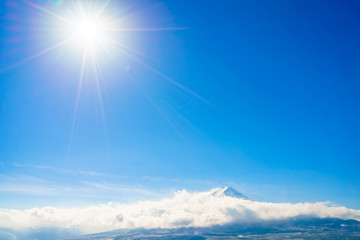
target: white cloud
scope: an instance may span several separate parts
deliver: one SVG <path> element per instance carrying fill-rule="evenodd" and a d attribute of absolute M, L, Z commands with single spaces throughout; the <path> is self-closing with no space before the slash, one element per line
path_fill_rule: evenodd
<path fill-rule="evenodd" d="M 173 198 L 164 199 L 160 201 L 141 201 L 136 203 L 130 204 L 109 203 L 104 205 L 99 205 L 83 208 L 57 208 L 51 207 L 35 208 L 24 210 L 4 209 L 0 209 L 0 227 L 15 229 L 51 227 L 68 228 L 80 229 L 84 233 L 93 233 L 122 228 L 165 228 L 188 227 L 192 226 L 203 227 L 219 224 L 223 224 L 235 222 L 247 222 L 267 220 L 276 220 L 303 215 L 307 215 L 321 217 L 335 217 L 347 219 L 355 219 L 360 220 L 360 210 L 349 209 L 341 206 L 332 206 L 328 203 L 299 203 L 295 204 L 287 203 L 278 203 L 260 202 L 228 197 L 224 196 L 220 197 L 211 196 L 210 192 L 194 193 L 190 193 L 186 191 L 181 191 L 176 193 Z"/>

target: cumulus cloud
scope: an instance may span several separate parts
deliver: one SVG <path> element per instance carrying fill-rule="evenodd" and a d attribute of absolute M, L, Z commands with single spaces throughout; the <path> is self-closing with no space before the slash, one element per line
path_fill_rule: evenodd
<path fill-rule="evenodd" d="M 57 208 L 51 207 L 35 208 L 23 210 L 7 209 L 0 209 L 0 227 L 5 228 L 17 229 L 32 228 L 66 228 L 77 229 L 84 233 L 93 233 L 124 228 L 130 229 L 139 228 L 167 228 L 190 227 L 206 227 L 219 224 L 250 222 L 285 219 L 291 217 L 301 216 L 334 217 L 360 220 L 360 210 L 350 209 L 339 206 L 333 206 L 328 203 L 299 203 L 295 204 L 287 203 L 279 203 L 261 202 L 226 196 L 216 196 L 212 195 L 213 191 L 197 193 L 190 193 L 184 190 L 175 193 L 174 197 L 165 199 L 158 201 L 142 201 L 131 204 L 110 203 L 83 208 Z"/>

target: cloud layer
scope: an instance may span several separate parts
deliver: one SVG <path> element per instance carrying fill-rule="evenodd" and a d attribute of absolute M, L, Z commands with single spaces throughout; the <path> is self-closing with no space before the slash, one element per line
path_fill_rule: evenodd
<path fill-rule="evenodd" d="M 57 208 L 51 207 L 35 208 L 24 210 L 4 209 L 0 209 L 0 228 L 20 229 L 33 228 L 56 228 L 77 229 L 83 233 L 94 233 L 123 228 L 166 228 L 189 227 L 205 227 L 219 224 L 248 222 L 285 219 L 291 217 L 299 216 L 336 217 L 346 219 L 353 219 L 360 220 L 360 210 L 349 209 L 341 206 L 332 206 L 328 203 L 299 203 L 295 204 L 287 203 L 274 203 L 253 201 L 225 196 L 212 196 L 211 194 L 214 190 L 209 192 L 191 193 L 184 190 L 175 193 L 175 197 L 156 201 L 143 201 L 131 204 L 110 203 L 103 205 L 98 205 L 85 208 Z"/>

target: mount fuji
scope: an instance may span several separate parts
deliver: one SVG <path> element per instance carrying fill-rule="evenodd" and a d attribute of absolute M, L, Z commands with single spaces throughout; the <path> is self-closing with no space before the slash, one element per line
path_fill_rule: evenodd
<path fill-rule="evenodd" d="M 226 186 L 224 187 L 216 188 L 212 190 L 211 191 L 211 196 L 216 197 L 229 197 L 238 198 L 246 200 L 253 200 L 251 199 L 242 193 L 239 192 L 233 188 L 229 187 L 230 186 Z"/>

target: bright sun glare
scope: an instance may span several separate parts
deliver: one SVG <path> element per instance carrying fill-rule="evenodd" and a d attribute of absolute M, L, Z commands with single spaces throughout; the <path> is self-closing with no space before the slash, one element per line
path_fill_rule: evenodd
<path fill-rule="evenodd" d="M 93 48 L 96 44 L 98 44 L 105 41 L 106 37 L 106 31 L 108 27 L 105 23 L 98 19 L 94 17 L 90 16 L 91 17 L 84 17 L 76 20 L 72 23 L 70 25 L 71 34 L 78 43 L 89 46 L 90 44 Z"/>

